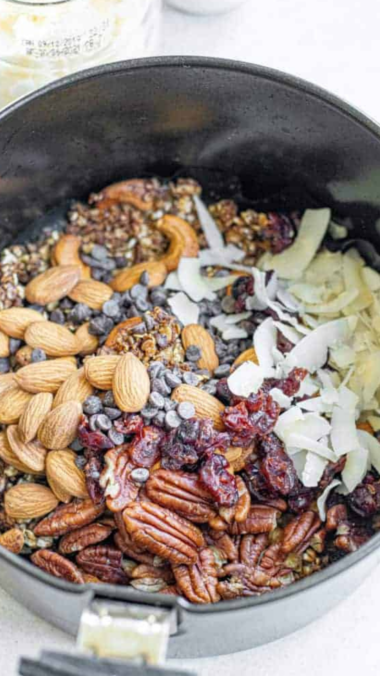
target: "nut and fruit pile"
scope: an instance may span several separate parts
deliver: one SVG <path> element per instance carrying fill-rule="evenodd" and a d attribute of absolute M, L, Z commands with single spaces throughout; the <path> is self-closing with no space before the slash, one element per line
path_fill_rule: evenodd
<path fill-rule="evenodd" d="M 380 525 L 380 444 L 375 436 L 380 427 L 378 392 L 380 384 L 380 277 L 353 249 L 329 248 L 329 241 L 345 238 L 345 229 L 331 221 L 330 209 L 307 210 L 304 214 L 257 213 L 251 209 L 240 211 L 236 203 L 226 199 L 207 207 L 201 199 L 201 188 L 192 178 L 164 183 L 154 179 L 136 179 L 114 184 L 72 208 L 64 230 L 45 229 L 40 240 L 5 248 L 0 259 L 0 544 L 50 574 L 76 584 L 105 583 L 128 585 L 139 591 L 181 595 L 195 604 L 260 594 L 287 585 L 322 568 L 364 544 Z"/>

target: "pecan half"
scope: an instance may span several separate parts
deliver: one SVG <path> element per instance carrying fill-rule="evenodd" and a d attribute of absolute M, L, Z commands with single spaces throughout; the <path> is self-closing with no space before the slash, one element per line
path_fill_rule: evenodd
<path fill-rule="evenodd" d="M 257 535 L 247 534 L 242 537 L 239 549 L 239 557 L 241 562 L 246 565 L 253 567 L 257 565 L 264 550 L 268 547 L 269 539 L 267 534 L 261 534 Z"/>
<path fill-rule="evenodd" d="M 116 549 L 110 546 L 99 546 L 88 547 L 77 554 L 76 563 L 87 573 L 96 577 L 103 582 L 123 585 L 128 583 L 128 578 L 122 567 L 122 553 Z"/>
<path fill-rule="evenodd" d="M 239 551 L 234 541 L 229 534 L 226 533 L 226 532 L 213 530 L 205 534 L 207 542 L 212 545 L 218 548 L 225 556 L 228 560 L 233 561 L 238 560 L 239 556 Z"/>
<path fill-rule="evenodd" d="M 35 535 L 40 536 L 60 536 L 79 528 L 92 522 L 104 511 L 104 505 L 97 506 L 93 504 L 91 500 L 76 500 L 67 505 L 61 505 L 52 513 L 38 523 L 34 530 Z"/>
<path fill-rule="evenodd" d="M 265 533 L 270 532 L 276 528 L 277 523 L 280 513 L 277 509 L 263 505 L 253 505 L 250 510 L 247 518 L 244 522 L 234 523 L 230 528 L 230 532 L 235 535 L 251 533 L 252 534 Z"/>
<path fill-rule="evenodd" d="M 236 485 L 239 497 L 237 504 L 232 507 L 221 507 L 219 510 L 219 516 L 210 520 L 210 527 L 216 530 L 225 530 L 227 524 L 231 524 L 235 522 L 243 522 L 247 519 L 251 505 L 251 499 L 250 494 L 243 480 L 238 476 L 236 476 Z"/>
<path fill-rule="evenodd" d="M 161 469 L 153 473 L 146 485 L 147 496 L 154 502 L 162 506 L 172 510 L 184 517 L 196 523 L 205 523 L 215 516 L 215 511 L 212 507 L 214 503 L 212 498 L 207 490 L 203 487 L 196 474 L 192 474 Z"/>
<path fill-rule="evenodd" d="M 48 573 L 56 577 L 61 578 L 73 583 L 80 584 L 84 583 L 83 575 L 75 564 L 57 553 L 46 549 L 42 549 L 32 554 L 31 559 L 34 564 Z"/>
<path fill-rule="evenodd" d="M 61 540 L 59 546 L 59 552 L 63 554 L 69 554 L 80 551 L 91 545 L 95 545 L 105 540 L 111 535 L 113 528 L 99 523 L 93 523 L 65 535 Z"/>
<path fill-rule="evenodd" d="M 124 445 L 107 452 L 104 457 L 106 463 L 106 467 L 103 471 L 100 480 L 101 487 L 105 489 L 106 503 L 109 510 L 113 512 L 120 512 L 130 503 L 137 499 L 139 491 L 139 486 L 130 479 L 130 475 L 134 467 L 129 460 L 129 456 L 127 450 L 129 445 Z"/>
<path fill-rule="evenodd" d="M 13 528 L 0 535 L 0 545 L 9 551 L 18 554 L 22 551 L 24 544 L 24 534 L 19 528 Z"/>
<path fill-rule="evenodd" d="M 239 563 L 232 563 L 225 566 L 224 571 L 225 575 L 231 576 L 240 580 L 242 588 L 241 596 L 248 596 L 278 588 L 285 584 L 289 584 L 292 580 L 292 576 L 288 574 L 287 578 L 279 576 L 273 576 L 265 571 L 258 567 L 252 567 Z M 219 583 L 217 588 L 219 593 L 225 598 L 223 590 L 223 583 Z"/>
<path fill-rule="evenodd" d="M 340 524 L 346 520 L 348 515 L 347 511 L 347 507 L 343 504 L 337 504 L 328 509 L 326 516 L 326 531 L 333 531 L 337 530 Z"/>
<path fill-rule="evenodd" d="M 154 579 L 161 579 L 168 583 L 172 584 L 174 582 L 172 569 L 167 566 L 158 567 L 150 565 L 144 564 L 140 564 L 133 569 L 131 573 L 131 579 L 143 579 L 147 578 Z"/>
<path fill-rule="evenodd" d="M 197 561 L 190 565 L 181 565 L 173 567 L 173 571 L 178 588 L 191 602 L 200 604 L 216 602 L 221 599 L 217 591 L 218 576 L 217 578 L 217 567 L 213 553 L 211 549 L 205 548 L 199 552 L 199 556 Z"/>
<path fill-rule="evenodd" d="M 168 560 L 174 564 L 188 564 L 196 561 L 198 549 L 204 546 L 204 539 L 200 530 L 192 523 L 168 510 L 149 502 L 132 503 L 132 504 L 124 510 L 123 516 L 127 530 L 130 534 L 135 544 L 146 549 L 159 556 Z"/>
<path fill-rule="evenodd" d="M 285 527 L 283 536 L 282 547 L 282 552 L 289 553 L 295 551 L 300 552 L 307 548 L 308 545 L 313 534 L 319 529 L 321 522 L 317 514 L 311 511 L 308 511 L 301 514 L 295 518 Z"/>

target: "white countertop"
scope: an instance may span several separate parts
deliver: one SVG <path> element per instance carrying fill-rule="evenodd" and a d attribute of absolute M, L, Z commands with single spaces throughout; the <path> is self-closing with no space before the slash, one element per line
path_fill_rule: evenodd
<path fill-rule="evenodd" d="M 164 18 L 162 54 L 198 54 L 239 59 L 278 68 L 312 81 L 345 98 L 371 116 L 380 120 L 380 97 L 378 93 L 380 69 L 378 33 L 380 4 L 372 0 L 365 3 L 355 0 L 319 0 L 313 3 L 308 0 L 248 0 L 242 7 L 227 15 L 216 17 L 197 17 L 166 10 Z M 379 629 L 380 577 L 378 568 L 350 598 L 323 618 L 299 632 L 267 646 L 231 656 L 201 660 L 176 662 L 177 666 L 202 676 L 242 674 L 261 676 L 293 676 L 300 674 L 311 676 L 356 676 L 360 674 L 376 676 L 380 673 Z M 32 615 L 0 590 L 0 653 L 1 657 L 0 676 L 15 676 L 19 655 L 36 655 L 42 649 L 68 650 L 74 646 L 71 639 Z"/>

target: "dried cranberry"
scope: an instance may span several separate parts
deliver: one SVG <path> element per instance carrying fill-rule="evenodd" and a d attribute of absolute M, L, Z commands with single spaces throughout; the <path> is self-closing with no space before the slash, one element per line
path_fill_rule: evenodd
<path fill-rule="evenodd" d="M 178 429 L 167 434 L 161 445 L 162 451 L 162 466 L 167 469 L 177 470 L 180 469 L 195 469 L 195 465 L 206 455 L 210 454 L 216 449 L 226 450 L 230 444 L 230 434 L 219 432 L 213 427 L 213 423 L 211 419 L 203 419 L 199 420 L 194 418 L 182 423 Z"/>
<path fill-rule="evenodd" d="M 294 397 L 298 392 L 300 388 L 302 382 L 307 375 L 307 370 L 302 368 L 293 368 L 285 379 L 267 379 L 264 384 L 262 389 L 266 392 L 268 392 L 275 387 L 279 389 L 286 395 L 290 397 Z"/>
<path fill-rule="evenodd" d="M 270 489 L 284 496 L 289 495 L 294 493 L 299 481 L 293 463 L 286 453 L 282 443 L 274 434 L 270 434 L 261 440 L 258 447 L 260 455 L 260 469 Z"/>
<path fill-rule="evenodd" d="M 86 448 L 97 450 L 107 450 L 111 449 L 114 445 L 108 437 L 100 431 L 92 432 L 89 427 L 88 420 L 87 416 L 82 416 L 82 419 L 78 429 L 78 437 L 82 445 Z"/>
<path fill-rule="evenodd" d="M 161 462 L 161 466 L 165 469 L 176 471 L 182 469 L 190 469 L 198 463 L 199 457 L 194 447 L 178 442 L 164 447 Z"/>
<path fill-rule="evenodd" d="M 366 480 L 364 482 L 357 486 L 353 492 L 348 497 L 348 503 L 352 510 L 363 517 L 370 517 L 380 511 L 380 483 Z"/>
<path fill-rule="evenodd" d="M 200 470 L 199 475 L 200 480 L 209 491 L 218 504 L 225 507 L 232 507 L 238 500 L 238 493 L 235 476 L 226 470 L 229 464 L 224 456 L 217 454 L 211 454 L 203 464 Z"/>
<path fill-rule="evenodd" d="M 329 485 L 336 475 L 342 472 L 344 468 L 346 461 L 346 457 L 342 456 L 336 463 L 329 462 L 324 471 L 321 479 L 319 483 L 319 488 L 321 492 Z M 336 495 L 334 492 L 329 495 Z"/>
<path fill-rule="evenodd" d="M 226 450 L 230 444 L 230 437 L 228 433 L 223 432 L 219 432 L 214 428 L 212 419 L 207 418 L 199 420 L 198 434 L 194 444 L 194 445 L 199 455 L 217 449 L 221 449 Z"/>
<path fill-rule="evenodd" d="M 87 449 L 84 454 L 87 462 L 84 468 L 85 478 L 86 476 L 86 484 L 89 495 L 92 501 L 95 505 L 102 504 L 104 500 L 104 489 L 101 487 L 99 482 L 101 473 L 103 469 L 103 454 L 100 450 L 96 451 L 89 449 Z"/>
<path fill-rule="evenodd" d="M 311 488 L 304 487 L 299 480 L 296 489 L 292 494 L 288 496 L 288 506 L 291 511 L 297 514 L 299 514 L 309 509 L 312 503 L 316 498 L 316 490 Z"/>
<path fill-rule="evenodd" d="M 239 300 L 243 295 L 245 298 L 249 295 L 254 295 L 254 281 L 252 275 L 247 275 L 243 276 L 237 278 L 233 284 L 232 289 L 232 294 L 234 299 Z"/>
<path fill-rule="evenodd" d="M 264 436 L 270 433 L 273 429 L 276 423 L 280 413 L 280 407 L 267 392 L 260 390 L 258 393 L 250 395 L 248 399 L 242 400 L 234 406 L 226 408 L 223 414 L 223 420 L 226 427 L 233 434 L 232 441 L 232 445 L 248 445 L 256 435 L 260 436 Z"/>
<path fill-rule="evenodd" d="M 114 422 L 114 426 L 117 431 L 123 434 L 128 435 L 137 434 L 141 434 L 144 427 L 144 422 L 141 416 L 137 415 L 124 414 L 123 416 Z"/>
<path fill-rule="evenodd" d="M 286 338 L 280 330 L 279 329 L 277 336 L 277 347 L 280 352 L 284 354 L 288 353 L 292 350 L 294 346 L 292 342 Z"/>
<path fill-rule="evenodd" d="M 247 464 L 243 475 L 251 496 L 256 500 L 265 502 L 276 496 L 270 489 L 263 475 L 260 470 L 259 462 Z"/>
<path fill-rule="evenodd" d="M 291 245 L 293 241 L 294 231 L 294 227 L 292 222 L 288 217 L 283 214 L 270 212 L 268 215 L 268 223 L 261 233 L 266 243 L 269 243 L 270 249 L 272 253 L 279 253 Z"/>
<path fill-rule="evenodd" d="M 149 468 L 153 466 L 158 460 L 160 456 L 160 445 L 165 433 L 157 427 L 153 426 L 146 426 L 143 429 L 141 434 L 135 436 L 133 440 L 128 446 L 130 460 L 138 466 Z"/>

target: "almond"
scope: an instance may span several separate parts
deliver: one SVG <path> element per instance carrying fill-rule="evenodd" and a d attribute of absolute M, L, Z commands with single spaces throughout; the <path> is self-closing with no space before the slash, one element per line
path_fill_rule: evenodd
<path fill-rule="evenodd" d="M 19 460 L 19 459 L 12 450 L 10 446 L 5 432 L 0 432 L 0 457 L 6 464 L 11 466 L 23 473 L 30 474 L 41 474 L 32 470 Z"/>
<path fill-rule="evenodd" d="M 247 361 L 251 361 L 256 364 L 258 364 L 258 361 L 255 349 L 252 347 L 253 348 L 249 348 L 240 354 L 236 359 L 233 364 L 233 368 L 235 368 L 243 363 Z"/>
<path fill-rule="evenodd" d="M 94 390 L 92 385 L 87 380 L 85 376 L 84 368 L 81 368 L 70 376 L 60 387 L 54 399 L 53 408 L 54 408 L 68 401 L 74 401 L 82 403 L 86 400 L 86 398 L 92 395 Z"/>
<path fill-rule="evenodd" d="M 142 362 L 135 356 L 131 353 L 128 353 L 119 358 L 113 377 L 113 392 L 116 403 L 120 410 L 127 412 L 138 412 L 144 407 L 148 400 L 150 392 L 150 379 L 146 368 Z"/>
<path fill-rule="evenodd" d="M 62 404 L 53 409 L 45 418 L 38 431 L 38 438 L 45 448 L 55 450 L 59 450 L 67 448 L 75 439 L 82 412 L 82 405 L 78 402 L 70 401 Z"/>
<path fill-rule="evenodd" d="M 29 443 L 36 437 L 39 426 L 50 411 L 53 403 L 53 397 L 52 393 L 42 392 L 35 395 L 28 403 L 21 416 L 18 424 L 18 428 L 20 439 L 25 443 Z"/>
<path fill-rule="evenodd" d="M 110 299 L 113 294 L 113 291 L 111 287 L 105 283 L 94 280 L 82 280 L 75 286 L 69 294 L 69 298 L 77 303 L 83 303 L 93 310 L 101 310 L 104 303 Z"/>
<path fill-rule="evenodd" d="M 24 534 L 21 530 L 17 528 L 13 528 L 0 535 L 0 545 L 9 551 L 16 554 L 20 554 L 23 548 L 24 544 Z"/>
<path fill-rule="evenodd" d="M 208 370 L 212 373 L 219 365 L 219 359 L 216 353 L 214 340 L 205 328 L 198 324 L 189 324 L 183 328 L 181 335 L 183 346 L 185 350 L 192 345 L 197 346 L 201 351 L 201 357 L 197 363 L 199 368 Z"/>
<path fill-rule="evenodd" d="M 75 360 L 72 356 L 66 358 L 62 358 L 30 364 L 20 369 L 15 375 L 15 379 L 18 385 L 24 390 L 31 393 L 50 392 L 55 393 L 63 382 L 77 369 Z"/>
<path fill-rule="evenodd" d="M 10 337 L 18 339 L 23 339 L 27 327 L 32 323 L 45 320 L 44 316 L 39 312 L 33 309 L 18 307 L 14 307 L 0 311 L 0 330 Z"/>
<path fill-rule="evenodd" d="M 88 494 L 84 472 L 79 469 L 75 464 L 76 454 L 72 451 L 68 449 L 60 451 L 52 451 L 47 455 L 46 468 L 47 479 L 50 487 L 58 499 L 63 502 L 69 502 L 71 497 L 84 498 L 89 498 Z"/>
<path fill-rule="evenodd" d="M 128 290 L 138 283 L 143 272 L 147 272 L 149 276 L 149 281 L 148 286 L 151 287 L 160 285 L 165 281 L 167 274 L 167 269 L 164 263 L 160 261 L 147 261 L 124 269 L 116 275 L 110 283 L 114 291 L 121 292 Z"/>
<path fill-rule="evenodd" d="M 68 295 L 80 279 L 81 273 L 81 268 L 77 265 L 64 265 L 55 267 L 49 269 L 36 277 L 29 282 L 25 289 L 25 294 L 26 298 L 29 303 L 36 303 L 43 306 L 61 299 Z"/>
<path fill-rule="evenodd" d="M 4 503 L 6 514 L 10 517 L 17 520 L 24 520 L 42 517 L 55 509 L 58 504 L 58 500 L 50 489 L 40 484 L 26 483 L 21 483 L 14 486 L 7 491 L 4 496 Z"/>
<path fill-rule="evenodd" d="M 4 358 L 9 357 L 10 353 L 9 342 L 9 338 L 4 332 L 0 330 L 0 358 Z"/>
<path fill-rule="evenodd" d="M 142 211 L 146 211 L 152 209 L 154 205 L 153 196 L 151 192 L 147 189 L 146 179 L 131 179 L 113 184 L 105 188 L 100 195 L 100 201 L 96 203 L 97 208 L 102 209 L 107 208 L 115 203 L 127 203 Z"/>
<path fill-rule="evenodd" d="M 225 456 L 235 473 L 240 471 L 244 468 L 247 458 L 255 451 L 254 447 L 242 448 L 244 447 L 230 447 L 225 454 Z"/>
<path fill-rule="evenodd" d="M 166 254 L 161 260 L 165 265 L 168 272 L 172 271 L 177 269 L 181 256 L 192 257 L 197 257 L 199 251 L 199 247 L 197 235 L 195 231 L 189 223 L 179 217 L 172 215 L 166 215 L 156 223 L 156 227 L 169 239 L 170 245 Z"/>
<path fill-rule="evenodd" d="M 20 388 L 17 383 L 9 385 L 4 391 L 3 389 L 0 399 L 0 423 L 5 424 L 12 424 L 17 423 L 24 410 L 32 397 L 30 393 L 26 392 Z"/>
<path fill-rule="evenodd" d="M 79 254 L 82 241 L 80 237 L 70 234 L 66 234 L 61 236 L 53 250 L 52 261 L 54 265 L 75 265 L 80 267 L 81 271 L 81 279 L 87 279 L 91 278 L 91 271 L 90 267 L 84 264 Z"/>
<path fill-rule="evenodd" d="M 6 431 L 8 442 L 13 452 L 23 464 L 37 473 L 43 473 L 45 467 L 46 449 L 37 441 L 31 441 L 27 443 L 21 441 L 17 425 L 9 425 Z"/>
<path fill-rule="evenodd" d="M 26 331 L 24 339 L 27 344 L 33 348 L 39 348 L 43 349 L 47 356 L 58 357 L 70 356 L 76 354 L 79 350 L 79 345 L 74 334 L 65 327 L 53 322 L 45 321 L 31 324 Z"/>
<path fill-rule="evenodd" d="M 89 321 L 78 328 L 75 334 L 79 347 L 79 355 L 84 356 L 89 355 L 95 353 L 98 347 L 99 343 L 99 339 L 89 333 Z"/>
<path fill-rule="evenodd" d="M 173 392 L 171 398 L 178 403 L 183 402 L 190 402 L 194 405 L 196 413 L 196 417 L 201 418 L 210 418 L 213 422 L 216 429 L 220 430 L 224 429 L 224 424 L 221 417 L 225 407 L 219 400 L 206 392 L 196 387 L 184 384 L 176 388 Z"/>
<path fill-rule="evenodd" d="M 4 374 L 0 374 L 0 394 L 12 384 L 16 384 L 16 382 L 14 378 L 14 373 L 8 373 Z"/>
<path fill-rule="evenodd" d="M 87 359 L 84 365 L 85 375 L 86 379 L 96 388 L 102 390 L 108 390 L 112 389 L 113 378 L 116 367 L 121 357 L 117 355 L 101 355 Z"/>

